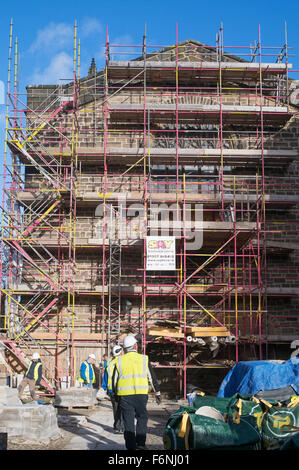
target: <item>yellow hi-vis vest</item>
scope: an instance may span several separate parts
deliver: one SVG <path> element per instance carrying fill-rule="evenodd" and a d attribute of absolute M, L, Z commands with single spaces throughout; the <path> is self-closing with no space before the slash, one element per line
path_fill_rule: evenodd
<path fill-rule="evenodd" d="M 86 377 L 86 379 L 82 378 L 81 373 L 81 368 L 80 366 L 80 371 L 79 375 L 78 382 L 83 383 L 86 381 L 88 383 L 93 382 L 91 383 L 95 383 L 95 375 L 93 366 L 86 361 L 82 362 L 86 365 L 85 373 Z M 92 373 L 92 378 L 89 377 L 89 365 L 91 365 Z"/>
<path fill-rule="evenodd" d="M 38 377 L 38 372 L 39 368 L 42 364 L 41 362 L 37 362 L 35 367 L 34 368 L 34 380 L 37 381 Z M 27 376 L 27 374 L 29 371 L 33 361 L 30 361 L 28 368 L 26 372 L 25 376 Z"/>
<path fill-rule="evenodd" d="M 148 394 L 149 387 L 148 380 L 148 356 L 139 354 L 136 352 L 129 352 L 119 357 L 116 363 L 116 367 L 118 372 L 117 391 L 117 395 L 120 396 L 140 394 Z"/>
<path fill-rule="evenodd" d="M 114 357 L 109 360 L 107 366 L 107 373 L 108 377 L 107 382 L 107 387 L 108 391 L 112 391 L 112 379 L 115 366 L 118 359 L 118 357 Z"/>

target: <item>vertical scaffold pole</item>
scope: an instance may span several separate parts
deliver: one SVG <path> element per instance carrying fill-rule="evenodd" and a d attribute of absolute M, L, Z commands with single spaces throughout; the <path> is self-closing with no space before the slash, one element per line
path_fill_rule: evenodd
<path fill-rule="evenodd" d="M 221 195 L 221 220 L 224 221 L 224 181 L 223 158 L 223 119 L 222 96 L 222 65 L 223 43 L 223 27 L 221 22 L 219 34 L 219 96 L 220 118 L 220 159 L 221 157 L 220 164 L 220 173 Z"/>
<path fill-rule="evenodd" d="M 4 155 L 3 174 L 3 185 L 2 204 L 2 208 L 5 209 L 5 195 L 6 177 L 7 155 L 7 147 L 8 125 L 9 114 L 10 90 L 11 64 L 12 43 L 13 31 L 13 20 L 11 19 L 10 27 L 9 40 L 8 68 L 7 82 L 6 105 L 5 133 Z M 2 307 L 3 303 L 2 298 L 2 289 L 5 276 L 3 273 L 4 258 L 3 260 L 4 252 L 4 232 L 5 218 L 4 210 L 2 210 L 2 215 L 1 238 L 1 251 L 0 274 L 0 310 L 2 315 Z M 8 312 L 6 312 L 4 306 L 4 326 L 8 329 L 10 326 Z"/>
<path fill-rule="evenodd" d="M 235 297 L 234 295 L 235 305 L 235 335 L 237 339 L 235 347 L 235 359 L 237 363 L 238 361 L 239 356 L 238 351 L 239 353 L 238 346 L 239 329 L 238 318 L 238 277 L 237 244 L 236 226 L 237 212 L 236 202 L 235 185 L 235 175 L 233 178 L 234 209 L 234 235 L 235 233 L 234 240 L 234 281 Z"/>
<path fill-rule="evenodd" d="M 147 346 L 146 341 L 147 313 L 147 300 L 146 296 L 147 292 L 146 263 L 146 240 L 148 225 L 148 177 L 147 168 L 146 151 L 146 147 L 150 145 L 149 140 L 149 136 L 147 133 L 147 85 L 146 62 L 146 24 L 143 39 L 143 46 L 142 51 L 144 63 L 143 84 L 143 154 L 143 165 L 144 171 L 143 175 L 144 181 L 144 211 L 143 230 L 144 234 L 143 243 L 143 275 L 142 298 L 142 333 L 143 349 L 143 353 L 146 354 L 146 350 Z M 151 204 L 149 209 L 151 210 Z M 147 134 L 148 136 L 148 142 L 147 139 Z M 148 122 L 148 127 L 150 124 Z M 149 128 L 148 131 L 149 134 Z"/>
<path fill-rule="evenodd" d="M 260 113 L 261 156 L 261 195 L 260 212 L 261 216 L 258 224 L 259 226 L 259 241 L 262 234 L 263 243 L 262 250 L 260 246 L 258 254 L 258 307 L 259 329 L 259 347 L 260 359 L 263 359 L 262 342 L 262 297 L 263 289 L 262 268 L 264 273 L 266 268 L 266 234 L 265 191 L 265 176 L 264 153 L 264 128 L 263 105 L 263 93 L 262 70 L 262 57 L 261 34 L 261 29 L 259 24 L 258 29 L 259 57 L 259 69 Z M 267 329 L 267 316 L 265 319 L 265 328 Z M 266 293 L 264 292 L 265 297 L 263 302 L 266 302 Z M 267 330 L 264 332 L 267 334 Z M 257 215 L 259 218 L 259 213 Z"/>
<path fill-rule="evenodd" d="M 178 23 L 176 23 L 176 30 L 175 53 L 175 64 L 176 62 L 175 71 L 175 95 L 176 117 L 176 210 L 177 214 L 176 218 L 178 222 L 180 219 L 179 194 L 181 192 L 179 184 L 179 108 L 179 62 L 178 39 Z M 185 367 L 183 367 L 183 371 L 180 369 L 178 369 L 177 373 L 179 377 L 180 387 L 184 392 L 185 386 L 184 388 Z M 183 295 L 182 290 L 177 290 L 177 296 L 178 304 L 181 312 L 183 313 Z M 183 243 L 183 258 L 181 261 L 183 262 L 185 256 L 184 247 Z M 183 355 L 183 363 L 185 363 L 185 349 Z M 181 269 L 184 271 L 183 265 L 181 265 Z"/>
<path fill-rule="evenodd" d="M 289 84 L 288 65 L 288 48 L 287 29 L 287 24 L 285 21 L 285 53 L 286 71 L 286 93 L 285 91 L 286 97 L 286 102 L 288 110 L 289 112 Z"/>
<path fill-rule="evenodd" d="M 107 230 L 107 209 L 106 204 L 107 182 L 107 156 L 108 134 L 108 77 L 109 55 L 109 44 L 108 27 L 106 27 L 106 58 L 104 74 L 104 150 L 104 165 L 103 198 L 103 223 L 102 246 L 102 319 L 103 323 L 102 336 L 102 340 L 104 343 L 105 330 L 107 333 L 106 316 L 106 303 L 105 299 L 106 279 L 106 251 L 105 247 Z M 108 285 L 108 290 L 110 287 Z"/>
<path fill-rule="evenodd" d="M 183 386 L 184 394 L 184 399 L 186 399 L 187 389 L 187 349 L 186 340 L 187 332 L 186 334 L 187 320 L 187 299 L 186 292 L 184 289 L 183 300 L 183 306 L 184 316 L 183 320 L 184 330 L 184 370 L 184 388 Z M 183 177 L 183 220 L 184 218 L 183 233 L 183 282 L 186 283 L 186 267 L 187 269 L 186 262 L 186 184 L 185 171 Z"/>

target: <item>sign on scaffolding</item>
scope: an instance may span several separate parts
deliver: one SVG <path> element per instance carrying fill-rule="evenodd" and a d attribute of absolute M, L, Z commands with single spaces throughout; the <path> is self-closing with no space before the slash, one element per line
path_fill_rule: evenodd
<path fill-rule="evenodd" d="M 150 271 L 154 270 L 167 271 L 176 269 L 176 254 L 175 237 L 171 236 L 146 236 L 146 270 Z"/>

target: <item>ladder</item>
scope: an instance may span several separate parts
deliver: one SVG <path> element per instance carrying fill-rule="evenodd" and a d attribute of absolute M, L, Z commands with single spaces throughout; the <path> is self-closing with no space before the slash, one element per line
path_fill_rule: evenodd
<path fill-rule="evenodd" d="M 121 330 L 121 275 L 122 271 L 121 267 L 122 257 L 122 250 L 120 238 L 120 230 L 122 218 L 122 207 L 115 208 L 109 204 L 108 209 L 110 213 L 109 250 L 109 265 L 108 278 L 109 282 L 108 287 L 108 320 L 107 341 L 108 351 L 111 351 L 111 344 L 119 341 Z M 115 230 L 113 234 L 112 228 Z"/>

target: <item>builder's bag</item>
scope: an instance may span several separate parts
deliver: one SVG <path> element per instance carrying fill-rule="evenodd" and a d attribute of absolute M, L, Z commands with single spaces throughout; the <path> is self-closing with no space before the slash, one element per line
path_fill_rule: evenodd
<path fill-rule="evenodd" d="M 238 422 L 234 422 L 234 419 L 230 416 L 226 417 L 227 421 L 222 420 L 196 414 L 196 409 L 189 407 L 180 407 L 170 418 L 166 426 L 163 438 L 164 446 L 165 450 L 194 450 L 198 449 L 229 450 L 256 450 L 260 449 L 260 434 L 254 417 L 247 415 L 241 416 Z"/>
<path fill-rule="evenodd" d="M 260 400 L 265 410 L 262 421 L 262 448 L 266 450 L 279 449 L 288 441 L 298 433 L 299 429 L 299 397 L 295 397 L 286 404 L 282 406 L 279 402 L 271 403 L 264 400 Z M 296 437 L 295 442 L 298 442 Z"/>
<path fill-rule="evenodd" d="M 194 399 L 192 403 L 192 406 L 195 410 L 203 406 L 210 406 L 217 409 L 218 410 L 222 413 L 226 413 L 227 411 L 227 407 L 231 401 L 231 398 L 220 398 L 208 395 L 206 395 L 203 393 L 198 391 L 196 394 Z"/>
<path fill-rule="evenodd" d="M 299 432 L 296 432 L 293 436 L 289 436 L 283 443 L 280 448 L 280 450 L 294 450 L 298 451 L 299 449 Z"/>
<path fill-rule="evenodd" d="M 224 398 L 222 397 L 217 397 L 206 395 L 200 392 L 198 392 L 193 402 L 193 407 L 197 409 L 203 406 L 210 406 L 215 408 L 224 414 L 234 418 L 236 421 L 238 418 L 238 416 L 250 415 L 255 417 L 259 428 L 261 425 L 261 421 L 263 414 L 263 409 L 260 403 L 260 401 L 255 399 L 252 395 L 246 394 L 241 394 L 237 393 L 231 397 Z"/>

